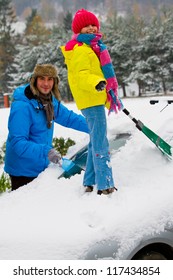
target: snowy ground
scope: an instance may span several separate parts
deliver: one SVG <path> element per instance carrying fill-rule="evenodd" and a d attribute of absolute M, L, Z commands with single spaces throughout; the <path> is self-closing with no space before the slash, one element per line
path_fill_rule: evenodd
<path fill-rule="evenodd" d="M 125 114 L 121 113 L 117 115 L 111 114 L 108 118 L 108 137 L 124 132 L 131 132 L 132 136 L 120 151 L 112 154 L 112 164 L 116 185 L 118 191 L 109 196 L 98 196 L 95 191 L 90 194 L 85 194 L 82 184 L 83 173 L 70 178 L 56 180 L 61 171 L 56 165 L 51 165 L 33 182 L 13 192 L 0 195 L 0 256 L 0 260 L 31 259 L 52 259 L 63 260 L 83 258 L 88 249 L 98 241 L 106 239 L 115 239 L 122 246 L 115 258 L 120 257 L 126 249 L 134 246 L 144 234 L 163 231 L 165 225 L 173 225 L 173 205 L 172 201 L 173 193 L 172 183 L 173 179 L 173 162 L 166 159 L 146 136 L 135 128 L 134 124 Z M 156 105 L 150 105 L 148 98 L 122 100 L 125 106 L 135 118 L 139 119 L 148 127 L 173 144 L 173 114 L 171 105 L 161 112 L 160 111 L 166 104 L 163 100 Z M 70 137 L 76 141 L 78 145 L 71 147 L 68 156 L 88 141 L 88 136 L 56 125 L 55 136 Z M 0 109 L 0 147 L 6 139 L 7 135 L 7 122 L 9 109 Z M 77 112 L 76 106 L 72 103 L 66 106 Z M 3 168 L 1 165 L 0 171 L 2 174 Z"/>

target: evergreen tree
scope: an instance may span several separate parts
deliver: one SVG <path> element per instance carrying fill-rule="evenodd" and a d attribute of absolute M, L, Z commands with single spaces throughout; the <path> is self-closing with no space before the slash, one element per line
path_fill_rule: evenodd
<path fill-rule="evenodd" d="M 25 33 L 26 35 L 29 31 L 29 29 L 35 16 L 37 15 L 37 9 L 33 9 L 32 8 L 31 13 L 26 19 L 26 24 Z"/>
<path fill-rule="evenodd" d="M 161 18 L 156 17 L 149 29 L 146 44 L 148 47 L 148 55 L 147 62 L 150 66 L 151 71 L 153 75 L 153 80 L 160 83 L 162 87 L 165 94 L 167 94 L 168 84 L 172 79 L 173 69 L 172 64 L 173 66 L 173 35 L 172 31 L 173 27 L 173 13 L 170 11 L 165 11 Z"/>
<path fill-rule="evenodd" d="M 25 34 L 25 38 L 28 43 L 36 46 L 37 45 L 44 43 L 44 42 L 49 40 L 51 32 L 46 27 L 41 16 L 39 15 L 38 15 L 37 11 L 38 10 L 32 9 L 31 15 L 27 18 L 26 25 Z"/>
<path fill-rule="evenodd" d="M 172 77 L 173 67 L 172 69 L 173 61 L 173 55 L 172 57 L 173 49 L 173 37 L 172 33 L 173 23 L 173 15 L 171 11 L 160 17 L 156 16 L 153 20 L 145 29 L 145 34 L 143 38 L 141 38 L 135 48 L 135 52 L 137 59 L 132 71 L 130 78 L 137 80 L 139 85 L 143 90 L 139 94 L 145 93 L 145 88 L 148 84 L 149 88 L 151 84 L 153 90 L 157 89 L 161 86 L 165 95 L 167 92 L 168 83 L 171 81 Z"/>
<path fill-rule="evenodd" d="M 135 14 L 124 17 L 120 17 L 115 14 L 108 18 L 105 23 L 101 23 L 101 32 L 103 32 L 103 42 L 108 46 L 115 70 L 119 85 L 122 87 L 124 96 L 126 96 L 126 86 L 131 82 L 137 82 L 139 87 L 139 95 L 144 94 L 147 86 L 152 83 L 161 83 L 166 94 L 167 88 L 172 79 L 173 69 L 173 11 L 164 11 L 160 16 L 156 15 L 149 21 L 142 18 L 139 14 Z M 51 31 L 51 36 L 49 40 L 45 40 L 37 45 L 30 44 L 17 46 L 19 53 L 16 57 L 13 66 L 16 68 L 12 77 L 16 85 L 26 82 L 26 78 L 30 76 L 36 63 L 51 63 L 57 66 L 60 78 L 60 89 L 63 100 L 69 101 L 73 99 L 69 87 L 67 79 L 67 72 L 63 56 L 60 50 L 60 46 L 64 45 L 71 37 L 71 30 L 66 32 L 65 27 L 54 26 Z"/>
<path fill-rule="evenodd" d="M 144 19 L 144 18 L 140 17 L 139 14 L 134 14 L 136 15 L 131 15 L 128 17 L 126 22 L 128 33 L 129 34 L 125 33 L 125 36 L 130 37 L 131 44 L 130 45 L 130 53 L 129 53 L 131 61 L 131 70 L 129 74 L 130 74 L 127 80 L 130 82 L 137 82 L 139 90 L 138 94 L 139 94 L 140 97 L 145 91 L 146 82 L 148 78 L 147 74 L 148 72 L 148 66 L 146 62 L 147 56 L 146 58 L 145 45 L 143 42 L 146 35 L 146 30 L 147 24 Z"/>
<path fill-rule="evenodd" d="M 135 62 L 138 58 L 136 56 L 135 46 L 138 45 L 138 41 L 140 36 L 141 28 L 141 23 L 136 21 L 138 20 L 134 16 L 130 16 L 126 18 L 122 17 L 118 17 L 115 14 L 108 20 L 109 24 L 107 27 L 106 35 L 108 47 L 111 55 L 112 60 L 115 70 L 118 82 L 121 87 L 123 91 L 123 96 L 126 97 L 126 87 L 130 81 L 129 77 L 135 64 Z"/>
<path fill-rule="evenodd" d="M 27 83 L 32 74 L 34 68 L 36 64 L 41 63 L 39 64 L 46 63 L 51 63 L 56 66 L 57 66 L 60 79 L 60 83 L 59 86 L 61 94 L 62 100 L 67 101 L 72 101 L 73 99 L 69 87 L 67 77 L 67 71 L 66 67 L 64 63 L 64 59 L 62 54 L 60 48 L 71 36 L 71 32 L 68 33 L 61 29 L 54 27 L 52 31 L 52 36 L 49 42 L 46 42 L 37 46 L 27 45 L 26 46 L 20 45 L 17 46 L 19 52 L 16 56 L 13 66 L 14 66 L 15 70 L 12 76 L 13 80 L 13 89 L 21 84 Z"/>
<path fill-rule="evenodd" d="M 13 61 L 15 52 L 16 52 L 15 47 L 15 40 L 14 29 L 12 26 L 16 19 L 11 3 L 11 0 L 0 0 L 0 75 L 1 79 L 0 82 L 0 86 L 1 90 L 3 93 L 8 92 L 10 80 L 11 79 L 9 74 L 12 70 L 12 66 L 11 66 Z"/>
<path fill-rule="evenodd" d="M 71 30 L 72 17 L 72 13 L 68 11 L 65 15 L 63 19 L 63 24 L 64 30 L 69 31 Z"/>

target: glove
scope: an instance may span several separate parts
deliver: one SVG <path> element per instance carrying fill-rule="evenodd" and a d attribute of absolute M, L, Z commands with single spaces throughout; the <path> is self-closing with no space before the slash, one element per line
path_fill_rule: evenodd
<path fill-rule="evenodd" d="M 103 91 L 104 90 L 106 86 L 106 82 L 104 81 L 102 81 L 98 83 L 95 88 L 96 88 L 97 91 Z"/>
<path fill-rule="evenodd" d="M 50 162 L 52 162 L 56 164 L 61 160 L 61 154 L 57 151 L 55 149 L 51 149 L 48 154 L 48 159 L 49 157 Z"/>

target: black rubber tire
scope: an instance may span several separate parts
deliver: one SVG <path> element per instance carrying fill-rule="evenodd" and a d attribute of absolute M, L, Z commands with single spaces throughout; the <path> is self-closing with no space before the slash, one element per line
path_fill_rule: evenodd
<path fill-rule="evenodd" d="M 159 252 L 151 251 L 149 252 L 147 252 L 143 253 L 136 258 L 134 259 L 139 260 L 167 260 L 165 256 Z"/>

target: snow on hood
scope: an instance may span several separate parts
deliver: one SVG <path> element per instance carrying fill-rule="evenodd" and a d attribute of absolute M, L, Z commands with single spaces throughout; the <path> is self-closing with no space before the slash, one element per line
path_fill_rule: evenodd
<path fill-rule="evenodd" d="M 69 179 L 63 178 L 56 180 L 62 170 L 57 166 L 52 164 L 31 183 L 13 192 L 0 195 L 0 221 L 1 225 L 0 238 L 0 259 L 60 259 L 65 260 L 82 258 L 92 245 L 103 240 L 116 240 L 120 247 L 116 258 L 121 256 L 125 250 L 134 246 L 144 235 L 162 232 L 165 226 L 173 224 L 173 206 L 172 202 L 173 192 L 172 184 L 173 172 L 173 162 L 167 160 L 147 137 L 137 130 L 132 122 L 122 113 L 117 115 L 112 114 L 108 118 L 108 136 L 112 137 L 120 132 L 131 132 L 132 136 L 121 150 L 112 154 L 112 164 L 117 190 L 110 196 L 98 196 L 95 189 L 93 193 L 86 194 L 82 185 L 83 174 L 73 176 Z M 164 135 L 171 140 L 172 134 L 171 130 L 172 122 L 172 105 L 160 114 L 160 105 L 152 107 L 147 99 L 128 99 L 123 101 L 126 108 L 151 129 L 157 133 L 161 127 L 160 136 Z M 85 134 L 80 134 L 77 145 L 86 142 Z M 59 132 L 63 136 L 66 132 L 63 127 L 59 127 L 55 134 L 60 137 Z M 68 137 L 73 138 L 73 131 L 68 129 Z M 68 108 L 76 110 L 75 104 L 68 104 Z M 70 148 L 74 151 L 76 146 Z"/>

